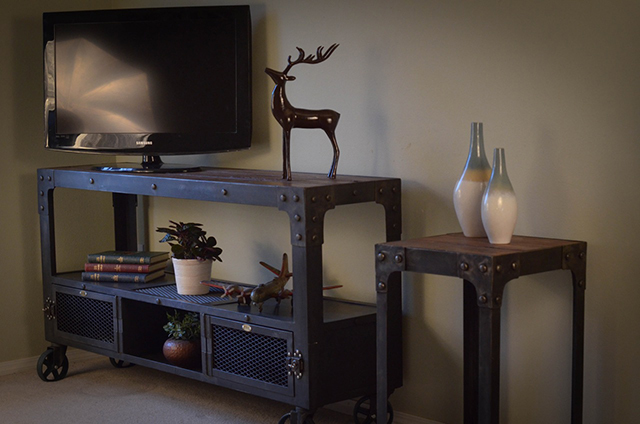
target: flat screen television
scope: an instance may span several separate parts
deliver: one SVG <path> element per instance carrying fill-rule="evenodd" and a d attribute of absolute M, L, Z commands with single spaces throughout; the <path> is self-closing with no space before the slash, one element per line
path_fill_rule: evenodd
<path fill-rule="evenodd" d="M 137 166 L 106 166 L 104 170 L 177 172 L 189 169 L 181 166 L 171 167 L 163 163 L 159 156 L 212 153 L 250 148 L 252 125 L 251 90 L 251 22 L 249 6 L 211 6 L 62 12 L 43 13 L 44 57 L 44 109 L 46 148 L 63 151 L 119 155 L 140 155 L 143 161 Z"/>

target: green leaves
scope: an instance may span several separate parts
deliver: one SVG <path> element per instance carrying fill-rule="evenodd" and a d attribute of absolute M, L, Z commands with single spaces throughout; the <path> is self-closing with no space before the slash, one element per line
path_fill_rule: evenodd
<path fill-rule="evenodd" d="M 221 261 L 220 255 L 223 249 L 216 247 L 217 242 L 214 237 L 206 237 L 206 231 L 201 228 L 202 224 L 190 222 L 186 223 L 180 222 L 168 221 L 172 224 L 168 227 L 157 227 L 156 232 L 165 233 L 165 236 L 159 241 L 168 243 L 171 247 L 171 251 L 174 257 L 178 259 L 193 259 Z"/>
<path fill-rule="evenodd" d="M 179 311 L 175 310 L 173 315 L 168 313 L 166 314 L 169 321 L 163 328 L 168 334 L 169 338 L 177 340 L 193 340 L 200 337 L 200 323 L 198 314 L 194 312 L 184 312 L 182 318 Z"/>

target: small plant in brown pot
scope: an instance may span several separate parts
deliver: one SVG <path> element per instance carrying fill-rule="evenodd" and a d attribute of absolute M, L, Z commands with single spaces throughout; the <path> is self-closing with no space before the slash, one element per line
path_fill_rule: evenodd
<path fill-rule="evenodd" d="M 198 313 L 186 312 L 181 312 L 174 309 L 174 314 L 167 313 L 168 322 L 162 327 L 168 334 L 168 338 L 165 342 L 163 348 L 163 353 L 166 359 L 172 364 L 181 367 L 193 369 L 199 367 L 201 359 L 200 324 Z"/>

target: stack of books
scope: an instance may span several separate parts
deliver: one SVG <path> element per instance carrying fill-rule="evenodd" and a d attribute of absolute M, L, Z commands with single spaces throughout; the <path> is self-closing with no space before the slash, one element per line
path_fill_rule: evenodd
<path fill-rule="evenodd" d="M 106 251 L 88 255 L 82 275 L 83 281 L 130 283 L 145 283 L 164 276 L 166 264 L 170 256 L 168 252 L 139 251 L 135 252 L 115 251 Z"/>

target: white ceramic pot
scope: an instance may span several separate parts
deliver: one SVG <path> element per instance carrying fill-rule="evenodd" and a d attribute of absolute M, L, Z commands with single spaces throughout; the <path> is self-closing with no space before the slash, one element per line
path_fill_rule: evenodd
<path fill-rule="evenodd" d="M 172 258 L 178 295 L 197 295 L 206 294 L 210 291 L 208 286 L 200 284 L 201 281 L 209 281 L 211 278 L 212 260 L 201 261 L 197 259 L 180 259 Z"/>

